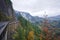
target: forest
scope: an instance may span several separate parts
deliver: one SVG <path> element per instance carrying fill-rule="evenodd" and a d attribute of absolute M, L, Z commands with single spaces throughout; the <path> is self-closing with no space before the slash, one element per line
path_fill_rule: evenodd
<path fill-rule="evenodd" d="M 48 19 L 46 17 L 40 26 L 35 25 L 37 24 L 32 24 L 32 23 L 28 21 L 20 15 L 21 16 L 17 16 L 17 17 L 19 21 L 19 25 L 15 31 L 16 31 L 15 34 L 12 35 L 12 38 L 15 40 L 60 40 L 60 35 L 59 37 L 60 33 L 59 35 L 60 32 L 59 31 L 60 29 L 52 27 L 55 25 L 55 22 L 53 22 L 52 26 L 51 23 L 48 23 Z"/>

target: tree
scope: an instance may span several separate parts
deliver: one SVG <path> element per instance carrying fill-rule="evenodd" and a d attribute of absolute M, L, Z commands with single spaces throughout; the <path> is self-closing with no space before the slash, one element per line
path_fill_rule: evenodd
<path fill-rule="evenodd" d="M 45 38 L 45 40 L 52 40 L 53 35 L 53 31 L 56 29 L 52 29 L 54 28 L 50 26 L 52 25 L 49 24 L 47 16 L 46 15 L 42 24 L 42 30 L 44 33 L 40 34 L 40 40 L 42 40 L 42 38 Z M 45 35 L 43 34 L 45 33 Z"/>
<path fill-rule="evenodd" d="M 42 32 L 40 35 L 40 40 L 44 39 L 43 38 Z"/>
<path fill-rule="evenodd" d="M 28 40 L 34 40 L 34 32 L 32 31 L 30 31 L 28 35 Z"/>

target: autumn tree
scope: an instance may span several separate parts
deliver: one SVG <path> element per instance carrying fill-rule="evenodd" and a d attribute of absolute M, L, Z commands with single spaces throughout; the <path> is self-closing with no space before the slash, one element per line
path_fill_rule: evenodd
<path fill-rule="evenodd" d="M 34 32 L 32 31 L 30 31 L 28 35 L 28 40 L 34 40 Z"/>
<path fill-rule="evenodd" d="M 45 32 L 41 34 L 40 36 L 40 40 L 42 40 L 42 38 L 45 38 L 45 40 L 52 40 L 52 36 L 54 29 L 50 26 L 49 21 L 47 16 L 46 14 L 43 22 L 42 25 L 42 31 Z M 45 36 L 44 34 L 45 33 Z"/>

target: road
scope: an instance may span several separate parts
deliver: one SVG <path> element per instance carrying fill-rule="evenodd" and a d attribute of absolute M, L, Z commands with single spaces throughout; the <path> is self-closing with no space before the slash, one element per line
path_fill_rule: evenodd
<path fill-rule="evenodd" d="M 6 27 L 8 23 L 9 22 L 0 22 L 0 36 L 1 34 L 4 30 Z"/>

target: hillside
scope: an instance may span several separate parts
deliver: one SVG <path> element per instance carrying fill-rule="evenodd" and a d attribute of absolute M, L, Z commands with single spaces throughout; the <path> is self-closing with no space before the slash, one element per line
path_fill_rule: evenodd
<path fill-rule="evenodd" d="M 59 29 L 60 30 L 60 25 L 59 24 L 60 24 L 60 22 L 58 16 L 55 17 L 49 17 L 48 19 L 47 18 L 40 18 L 40 17 L 37 17 L 38 16 L 35 17 L 30 15 L 31 15 L 25 12 L 16 12 L 16 16 L 18 21 L 18 19 L 20 24 L 19 24 L 18 28 L 16 29 L 16 33 L 13 35 L 13 38 L 14 40 L 20 40 L 21 39 L 21 40 L 55 40 L 55 36 L 58 37 L 58 35 L 60 35 L 59 33 L 60 33 Z M 33 21 L 35 21 L 36 23 L 32 23 L 32 21 L 29 20 L 33 19 Z M 58 20 L 55 20 L 56 18 L 58 18 Z M 50 19 L 49 18 L 52 18 L 52 20 Z M 41 19 L 38 21 L 38 19 Z M 58 38 L 56 38 L 57 40 Z M 33 19 L 33 18 L 35 18 Z M 34 20 L 34 19 L 36 19 Z M 38 22 L 40 22 L 38 23 Z M 39 25 L 37 26 L 37 25 Z M 27 16 L 28 15 L 28 16 Z M 37 21 L 36 20 L 37 20 Z M 42 20 L 42 21 L 41 21 Z M 38 21 L 38 22 L 37 22 Z"/>
<path fill-rule="evenodd" d="M 44 20 L 44 18 L 43 17 L 33 16 L 26 12 L 20 12 L 22 11 L 18 12 L 20 11 L 15 11 L 16 16 L 21 16 L 27 20 L 28 21 L 32 23 L 32 24 L 39 25 L 39 27 Z M 58 16 L 48 17 L 48 21 L 52 27 L 56 27 L 57 29 L 59 26 L 60 19 L 60 15 L 56 15 Z M 56 23 L 56 24 L 55 25 L 55 23 Z M 57 27 L 57 26 L 58 26 L 58 27 Z"/>
<path fill-rule="evenodd" d="M 13 39 L 18 40 L 29 40 L 27 39 L 33 40 L 31 39 L 39 40 L 40 39 L 39 36 L 41 31 L 39 27 L 35 25 L 34 25 L 28 21 L 20 15 L 20 16 L 17 17 L 19 21 L 20 24 L 17 29 L 15 34 L 13 35 Z"/>

